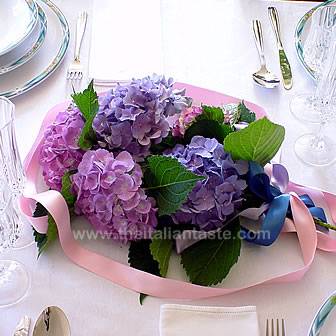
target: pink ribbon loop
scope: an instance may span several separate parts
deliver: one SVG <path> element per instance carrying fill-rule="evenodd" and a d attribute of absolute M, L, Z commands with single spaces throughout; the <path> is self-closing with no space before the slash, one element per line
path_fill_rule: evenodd
<path fill-rule="evenodd" d="M 61 246 L 67 257 L 79 266 L 119 285 L 137 292 L 141 292 L 153 296 L 164 298 L 187 299 L 198 299 L 221 296 L 264 284 L 271 284 L 298 281 L 309 269 L 314 259 L 317 248 L 325 251 L 336 252 L 336 241 L 326 234 L 316 231 L 314 221 L 308 209 L 297 195 L 303 193 L 307 193 L 316 201 L 324 203 L 329 210 L 334 221 L 336 221 L 336 196 L 332 194 L 290 183 L 289 188 L 291 197 L 290 201 L 293 215 L 293 221 L 286 224 L 284 232 L 296 232 L 303 257 L 304 265 L 292 272 L 269 278 L 259 282 L 238 288 L 215 288 L 196 285 L 185 282 L 155 276 L 130 267 L 82 247 L 75 239 L 71 229 L 69 212 L 66 202 L 59 192 L 51 190 L 38 193 L 37 189 L 40 173 L 38 158 L 45 128 L 52 123 L 58 112 L 65 109 L 68 103 L 64 103 L 56 106 L 46 115 L 37 138 L 25 161 L 25 168 L 27 179 L 27 186 L 25 195 L 21 200 L 21 209 L 28 216 L 36 230 L 42 233 L 47 231 L 47 217 L 33 218 L 32 212 L 37 202 L 41 203 L 53 217 L 57 226 Z M 238 99 L 215 92 L 184 84 L 177 84 L 175 88 L 186 88 L 188 95 L 197 100 L 207 104 L 218 105 L 240 101 Z M 263 109 L 251 103 L 246 103 L 249 108 L 255 112 L 259 118 L 265 115 Z"/>

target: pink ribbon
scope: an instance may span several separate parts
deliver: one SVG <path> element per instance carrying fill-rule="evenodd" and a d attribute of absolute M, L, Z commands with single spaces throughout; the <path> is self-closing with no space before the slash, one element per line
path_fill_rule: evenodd
<path fill-rule="evenodd" d="M 44 129 L 53 122 L 58 112 L 67 108 L 69 101 L 56 106 L 48 112 L 42 124 L 39 134 L 24 163 L 27 179 L 27 185 L 25 193 L 21 200 L 21 209 L 29 218 L 35 229 L 43 234 L 47 232 L 47 217 L 33 218 L 32 213 L 37 201 L 41 203 L 53 217 L 57 225 L 60 243 L 65 254 L 76 264 L 114 283 L 137 292 L 163 298 L 186 299 L 199 299 L 220 296 L 264 284 L 270 284 L 292 282 L 301 279 L 308 270 L 314 259 L 317 248 L 325 251 L 336 252 L 336 241 L 326 234 L 316 231 L 314 222 L 307 208 L 297 195 L 303 193 L 309 194 L 315 202 L 325 204 L 325 209 L 329 211 L 334 222 L 336 222 L 336 195 L 320 191 L 319 190 L 290 183 L 288 190 L 292 196 L 290 201 L 293 215 L 293 221 L 288 220 L 285 225 L 284 232 L 296 232 L 303 257 L 304 265 L 297 270 L 277 276 L 268 278 L 263 281 L 238 288 L 215 288 L 196 285 L 176 280 L 163 278 L 135 269 L 94 252 L 83 247 L 75 240 L 71 229 L 69 212 L 66 202 L 59 192 L 52 190 L 37 193 L 37 186 L 41 176 L 38 158 L 43 139 Z M 210 105 L 219 105 L 241 101 L 238 99 L 215 92 L 186 84 L 178 83 L 175 88 L 186 88 L 188 95 L 197 100 Z M 246 102 L 247 107 L 256 112 L 258 119 L 266 114 L 259 106 Z"/>

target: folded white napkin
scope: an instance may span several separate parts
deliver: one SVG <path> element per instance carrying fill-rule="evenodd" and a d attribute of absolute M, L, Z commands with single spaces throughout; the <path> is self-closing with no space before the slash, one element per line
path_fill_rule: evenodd
<path fill-rule="evenodd" d="M 139 78 L 146 75 L 154 73 L 162 73 L 162 64 L 163 60 L 162 56 L 161 29 L 161 10 L 160 1 L 156 0 L 93 0 L 93 11 L 92 34 L 90 51 L 89 72 L 89 76 L 94 79 L 96 83 L 101 82 L 126 82 L 134 77 Z"/>
<path fill-rule="evenodd" d="M 259 331 L 256 307 L 249 306 L 245 307 L 214 307 L 188 306 L 171 304 L 161 305 L 160 320 L 160 336 L 220 336 L 226 335 L 241 336 L 259 336 Z"/>

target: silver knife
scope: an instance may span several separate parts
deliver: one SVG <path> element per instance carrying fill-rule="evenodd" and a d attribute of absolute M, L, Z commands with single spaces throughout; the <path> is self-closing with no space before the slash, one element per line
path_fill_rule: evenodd
<path fill-rule="evenodd" d="M 272 22 L 273 29 L 276 36 L 277 43 L 279 54 L 280 65 L 283 81 L 283 85 L 286 90 L 290 90 L 291 89 L 293 84 L 291 67 L 290 65 L 282 44 L 280 33 L 280 24 L 278 12 L 276 8 L 274 7 L 269 7 L 268 10 L 271 22 Z"/>

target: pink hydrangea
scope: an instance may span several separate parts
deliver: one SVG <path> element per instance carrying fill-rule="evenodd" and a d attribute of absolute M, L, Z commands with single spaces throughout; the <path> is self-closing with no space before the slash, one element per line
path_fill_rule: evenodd
<path fill-rule="evenodd" d="M 179 118 L 176 120 L 173 126 L 172 132 L 173 136 L 179 137 L 183 137 L 187 128 L 195 121 L 196 117 L 200 115 L 203 112 L 201 107 L 193 106 L 192 107 L 184 109 L 180 114 Z"/>
<path fill-rule="evenodd" d="M 44 141 L 40 153 L 39 161 L 42 168 L 44 179 L 47 185 L 53 189 L 60 191 L 62 184 L 62 177 L 67 171 L 77 169 L 84 153 L 85 152 L 78 147 L 78 142 L 84 123 L 83 118 L 78 108 L 70 106 L 66 111 L 63 111 L 58 114 L 55 121 L 46 129 L 44 136 Z"/>
<path fill-rule="evenodd" d="M 115 158 L 112 152 L 102 149 L 88 151 L 84 155 L 82 161 L 78 167 L 78 171 L 72 178 L 74 191 L 77 195 L 77 200 L 75 206 L 76 213 L 85 215 L 96 230 L 109 238 L 125 241 L 149 238 L 157 224 L 156 212 L 154 199 L 146 195 L 144 190 L 140 187 L 142 183 L 142 171 L 139 165 L 135 163 L 131 155 L 125 151 L 120 152 Z"/>

